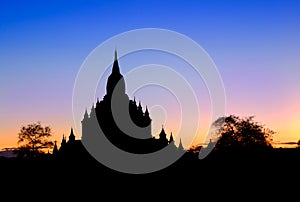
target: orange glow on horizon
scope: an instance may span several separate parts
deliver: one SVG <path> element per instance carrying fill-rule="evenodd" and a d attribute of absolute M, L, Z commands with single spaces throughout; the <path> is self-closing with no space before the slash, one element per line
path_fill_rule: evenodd
<path fill-rule="evenodd" d="M 283 143 L 288 142 L 297 142 L 300 138 L 300 128 L 299 126 L 300 116 L 298 120 L 287 120 L 280 124 L 274 124 L 273 128 L 271 123 L 269 128 L 275 131 L 276 133 L 273 138 L 274 143 L 279 142 Z M 18 133 L 21 126 L 14 128 L 10 128 L 5 131 L 1 131 L 1 133 L 9 135 L 1 136 L 0 149 L 7 148 L 14 148 L 18 146 L 17 142 L 18 140 Z M 59 147 L 60 145 L 63 133 L 68 139 L 70 132 L 70 127 L 62 127 L 58 128 L 50 125 L 52 129 L 52 135 L 51 140 L 56 140 Z M 191 146 L 200 145 L 204 143 L 207 133 L 208 128 L 201 128 L 196 135 L 194 140 Z M 178 127 L 174 127 L 170 123 L 164 127 L 169 139 L 171 131 L 176 142 L 174 143 L 177 145 L 179 141 L 178 138 L 176 140 L 176 135 L 178 132 Z M 76 138 L 76 139 L 80 139 L 79 135 L 73 126 L 73 128 Z M 186 148 L 186 142 L 184 138 L 182 138 L 182 143 Z M 159 134 L 153 134 L 153 136 L 158 137 Z M 272 145 L 277 148 L 276 144 Z M 286 145 L 287 148 L 292 146 Z M 277 127 L 277 130 L 273 129 Z"/>
<path fill-rule="evenodd" d="M 293 103 L 286 103 L 289 107 L 276 111 L 276 113 L 262 114 L 257 115 L 254 120 L 264 125 L 268 128 L 276 132 L 276 133 L 273 137 L 274 143 L 279 142 L 283 143 L 286 142 L 297 142 L 300 138 L 300 108 L 294 99 Z M 56 140 L 59 147 L 60 145 L 63 133 L 68 138 L 72 126 L 77 140 L 80 139 L 80 132 L 81 128 L 75 128 L 75 126 L 72 119 L 67 120 L 63 120 L 63 118 L 54 118 L 54 116 L 50 116 L 47 118 L 45 117 L 40 121 L 43 126 L 50 126 L 52 130 L 52 136 L 51 140 Z M 0 128 L 0 135 L 1 139 L 0 144 L 0 149 L 6 148 L 17 147 L 18 136 L 21 126 L 36 122 L 33 117 L 27 122 L 24 117 L 19 120 L 10 120 Z M 162 124 L 163 124 L 168 137 L 172 131 L 176 146 L 179 142 L 179 139 L 175 137 L 180 128 L 180 122 L 178 118 L 171 118 L 165 117 L 166 119 L 164 123 L 157 123 L 164 120 L 162 119 L 157 122 L 156 128 L 152 127 L 152 136 L 158 137 Z M 200 116 L 200 120 L 199 129 L 194 141 L 191 146 L 192 146 L 204 143 L 209 127 L 210 120 L 206 113 L 205 116 Z M 246 110 L 241 113 L 227 113 L 230 114 L 234 114 L 243 117 L 244 113 L 249 115 Z M 187 147 L 187 142 L 185 138 L 182 138 L 182 142 L 183 146 Z M 187 131 L 186 135 L 195 136 Z M 291 147 L 291 145 L 286 145 L 286 147 Z M 236 109 L 237 112 L 242 110 Z M 272 146 L 276 147 L 276 143 Z"/>

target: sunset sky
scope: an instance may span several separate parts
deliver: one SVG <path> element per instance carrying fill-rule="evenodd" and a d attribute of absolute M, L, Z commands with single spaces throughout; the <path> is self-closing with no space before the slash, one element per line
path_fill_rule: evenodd
<path fill-rule="evenodd" d="M 74 125 L 72 110 L 72 96 L 75 79 L 84 60 L 97 46 L 115 35 L 135 29 L 148 28 L 159 28 L 172 30 L 185 35 L 199 44 L 211 57 L 219 71 L 224 84 L 226 95 L 226 114 L 234 114 L 240 116 L 255 116 L 255 120 L 278 133 L 273 140 L 280 142 L 300 140 L 300 7 L 300 2 L 291 0 L 271 1 L 252 0 L 246 1 L 211 1 L 207 0 L 183 1 L 114 1 L 27 1 L 3 0 L 0 5 L 0 148 L 17 146 L 17 134 L 21 126 L 39 121 L 44 125 L 49 125 L 53 131 L 53 139 L 60 141 L 63 134 L 68 135 Z M 178 125 L 173 115 L 166 116 L 154 107 L 152 118 L 156 120 L 153 132 L 156 136 L 163 121 L 167 133 L 176 132 Z M 134 64 L 134 58 L 144 58 L 146 63 L 151 63 L 151 57 L 158 62 L 164 61 L 155 53 L 147 52 L 125 57 L 120 60 L 121 71 L 125 74 Z M 156 96 L 152 96 L 152 92 L 136 94 L 138 99 L 150 106 L 165 95 L 162 89 L 157 89 Z M 197 97 L 205 114 L 209 100 L 205 97 L 206 91 L 199 86 Z M 99 99 L 103 97 L 105 86 L 99 86 Z M 184 74 L 173 60 L 173 69 Z M 161 104 L 169 105 L 165 100 L 170 100 L 166 95 Z M 169 113 L 176 113 L 176 104 L 169 104 L 175 108 Z M 198 133 L 205 133 L 206 128 L 202 127 Z M 194 81 L 192 85 L 197 86 L 202 81 Z M 79 131 L 75 131 L 79 139 Z M 207 121 L 207 117 L 200 118 Z M 113 51 L 110 58 L 113 60 Z M 187 71 L 184 76 L 189 76 Z"/>

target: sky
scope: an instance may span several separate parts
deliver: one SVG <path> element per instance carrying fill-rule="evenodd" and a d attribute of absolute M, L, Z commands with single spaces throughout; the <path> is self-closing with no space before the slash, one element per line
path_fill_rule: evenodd
<path fill-rule="evenodd" d="M 52 128 L 53 138 L 60 142 L 62 134 L 69 135 L 71 127 L 75 126 L 72 110 L 72 95 L 76 77 L 85 59 L 97 46 L 115 35 L 135 29 L 148 28 L 158 28 L 171 30 L 183 34 L 196 42 L 207 52 L 214 62 L 222 78 L 226 94 L 226 114 L 234 114 L 240 116 L 255 116 L 256 121 L 277 132 L 274 141 L 279 142 L 296 141 L 300 140 L 300 56 L 300 2 L 291 0 L 271 1 L 237 1 L 232 0 L 218 1 L 201 0 L 195 1 L 114 1 L 27 1 L 3 0 L 0 5 L 0 148 L 17 146 L 17 135 L 21 126 L 38 121 Z M 157 135 L 163 122 L 167 133 L 178 131 L 178 121 L 172 113 L 177 113 L 176 103 L 168 116 L 168 110 L 163 111 L 152 104 L 162 101 L 161 105 L 169 105 L 163 101 L 171 97 L 163 93 L 163 89 L 157 89 L 157 95 L 165 95 L 166 99 L 159 99 L 146 91 L 142 93 L 136 92 L 136 96 L 145 104 L 152 105 L 152 119 L 155 119 L 153 133 Z M 200 119 L 209 121 L 209 101 L 202 81 L 196 81 L 192 85 L 199 85 L 197 96 L 204 112 Z M 135 53 L 127 59 L 119 60 L 122 73 L 130 70 L 130 65 L 133 64 Z M 153 57 L 158 53 L 145 52 L 143 57 L 148 63 L 160 57 Z M 181 72 L 185 77 L 193 72 L 184 72 L 178 66 L 173 65 L 174 70 Z M 99 86 L 99 99 L 103 96 L 105 86 Z M 203 136 L 207 128 L 203 126 L 199 131 Z M 78 127 L 75 134 L 80 138 Z"/>

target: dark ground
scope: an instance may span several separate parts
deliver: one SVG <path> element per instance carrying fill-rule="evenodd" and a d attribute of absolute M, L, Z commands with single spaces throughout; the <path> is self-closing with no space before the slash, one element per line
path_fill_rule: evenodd
<path fill-rule="evenodd" d="M 32 192 L 45 193 L 60 193 L 65 197 L 78 198 L 76 196 L 98 198 L 107 195 L 112 198 L 124 196 L 124 199 L 138 198 L 135 193 L 143 194 L 142 200 L 156 198 L 160 195 L 173 198 L 178 197 L 183 194 L 187 199 L 200 199 L 202 197 L 208 197 L 212 200 L 219 198 L 226 201 L 235 199 L 241 201 L 272 199 L 288 201 L 298 199 L 297 194 L 300 190 L 300 149 L 275 149 L 265 152 L 233 151 L 214 152 L 202 160 L 198 160 L 198 155 L 188 151 L 182 158 L 170 166 L 162 170 L 148 174 L 127 174 L 114 171 L 93 160 L 64 159 L 59 160 L 50 158 L 35 160 L 29 160 L 9 158 L 3 158 L 0 160 L 1 170 L 1 193 L 4 194 L 8 191 L 17 190 L 21 193 L 28 194 Z"/>

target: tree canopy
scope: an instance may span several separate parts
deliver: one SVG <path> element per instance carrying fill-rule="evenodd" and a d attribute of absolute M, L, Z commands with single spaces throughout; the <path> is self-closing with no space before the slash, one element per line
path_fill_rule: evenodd
<path fill-rule="evenodd" d="M 43 127 L 40 122 L 29 124 L 26 126 L 22 126 L 19 133 L 18 134 L 18 151 L 19 155 L 23 156 L 32 157 L 36 157 L 38 154 L 45 153 L 45 150 L 49 149 L 53 147 L 53 142 L 49 140 L 52 135 L 51 132 L 51 128 L 48 126 Z"/>
<path fill-rule="evenodd" d="M 255 121 L 254 120 L 254 116 L 250 116 L 243 118 L 233 115 L 229 115 L 229 116 L 218 118 L 212 125 L 215 134 L 218 140 L 215 146 L 216 149 L 229 148 L 272 148 L 272 138 L 275 132 L 267 128 L 263 125 Z"/>

